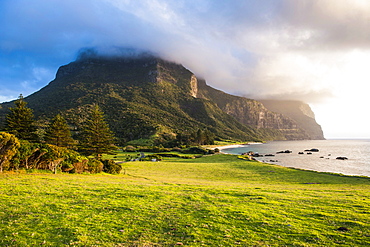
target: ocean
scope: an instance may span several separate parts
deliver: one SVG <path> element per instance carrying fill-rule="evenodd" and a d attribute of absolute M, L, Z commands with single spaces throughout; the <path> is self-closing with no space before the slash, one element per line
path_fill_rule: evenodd
<path fill-rule="evenodd" d="M 251 151 L 264 155 L 263 157 L 256 157 L 257 160 L 278 165 L 322 172 L 327 172 L 343 174 L 345 175 L 366 176 L 370 177 L 370 140 L 308 140 L 304 141 L 274 141 L 261 144 L 255 144 L 243 145 L 222 149 L 222 152 L 232 154 L 241 154 Z M 313 154 L 308 154 L 307 150 L 311 149 L 318 149 L 320 152 L 310 152 Z M 277 153 L 278 152 L 288 150 L 293 151 L 290 153 Z M 337 157 L 344 157 L 349 158 L 346 160 L 338 160 Z M 265 156 L 267 154 L 272 154 L 275 156 Z M 302 151 L 305 154 L 297 154 Z"/>

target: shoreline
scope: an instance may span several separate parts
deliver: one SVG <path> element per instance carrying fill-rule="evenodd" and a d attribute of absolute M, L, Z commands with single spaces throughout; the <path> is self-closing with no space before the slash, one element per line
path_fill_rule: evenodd
<path fill-rule="evenodd" d="M 217 148 L 218 150 L 219 148 L 219 152 L 223 154 L 229 154 L 227 153 L 222 151 L 222 150 L 232 148 L 237 148 L 246 147 L 250 145 L 251 144 L 234 144 L 232 145 L 218 146 L 210 148 L 213 150 Z"/>
<path fill-rule="evenodd" d="M 220 151 L 224 149 L 234 148 L 245 147 L 249 146 L 249 144 L 233 144 L 235 145 L 231 145 L 221 146 L 215 147 L 212 149 L 218 148 Z"/>
<path fill-rule="evenodd" d="M 265 146 L 257 146 L 250 143 L 242 145 L 226 145 L 219 148 L 221 154 L 237 154 L 251 150 L 261 154 L 261 158 L 255 158 L 262 162 L 281 166 L 326 173 L 342 174 L 346 176 L 351 176 L 370 177 L 368 153 L 357 153 L 361 151 L 364 152 L 364 148 L 368 147 L 369 143 L 367 140 L 325 140 L 325 143 L 320 140 L 281 142 L 273 142 Z M 276 157 L 270 159 L 270 156 L 265 158 L 265 154 L 274 154 L 280 150 L 292 150 L 294 154 L 276 154 Z M 308 150 L 313 147 L 319 149 L 321 152 L 313 153 L 305 153 L 304 150 Z M 359 150 L 354 152 L 347 148 L 349 144 Z M 344 161 L 340 161 L 335 157 L 348 157 L 348 160 Z"/>
<path fill-rule="evenodd" d="M 210 148 L 213 149 L 218 148 L 220 151 L 220 153 L 223 149 L 236 148 L 246 147 L 251 145 L 255 145 L 264 144 L 261 142 L 249 142 L 251 143 L 239 144 L 234 144 L 222 146 L 218 146 L 212 147 Z"/>

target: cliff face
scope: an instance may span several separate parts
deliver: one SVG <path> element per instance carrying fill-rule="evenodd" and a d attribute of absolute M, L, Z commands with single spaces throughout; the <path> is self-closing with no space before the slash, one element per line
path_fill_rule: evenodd
<path fill-rule="evenodd" d="M 262 102 L 237 96 L 230 95 L 210 87 L 202 80 L 199 84 L 199 89 L 198 96 L 214 101 L 222 110 L 235 118 L 240 122 L 246 125 L 252 126 L 261 130 L 272 129 L 280 131 L 281 135 L 278 139 L 294 140 L 313 139 L 324 139 L 321 128 L 315 121 L 313 112 L 308 105 L 303 103 L 290 105 L 290 108 L 285 108 L 286 106 L 278 101 L 266 101 Z"/>
<path fill-rule="evenodd" d="M 283 114 L 289 117 L 294 120 L 297 124 L 299 126 L 310 136 L 310 139 L 315 139 L 320 140 L 325 139 L 320 125 L 316 122 L 314 113 L 308 104 L 300 101 L 295 101 L 273 100 L 261 100 L 260 102 L 268 109 L 271 111 Z"/>
<path fill-rule="evenodd" d="M 118 138 L 124 141 L 142 138 L 147 138 L 159 132 L 189 132 L 199 128 L 207 128 L 221 138 L 255 141 L 262 140 L 270 140 L 320 139 L 319 130 L 314 138 L 309 130 L 313 127 L 309 124 L 305 125 L 294 118 L 297 114 L 289 114 L 270 109 L 260 102 L 246 98 L 230 95 L 206 85 L 205 81 L 197 79 L 195 75 L 181 65 L 166 61 L 155 57 L 148 57 L 114 58 L 89 58 L 81 59 L 59 68 L 55 79 L 39 91 L 25 98 L 34 111 L 36 118 L 45 119 L 51 118 L 58 113 L 63 113 L 73 123 L 80 121 L 89 105 L 95 103 L 100 105 L 107 117 L 108 122 Z M 12 103 L 3 103 L 0 108 L 0 122 L 4 117 Z M 314 126 L 315 124 L 312 111 L 301 107 Z"/>

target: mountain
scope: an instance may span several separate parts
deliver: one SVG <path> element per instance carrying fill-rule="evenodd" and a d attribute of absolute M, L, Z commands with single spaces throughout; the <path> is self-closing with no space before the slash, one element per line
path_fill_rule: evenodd
<path fill-rule="evenodd" d="M 279 131 L 281 135 L 277 138 L 283 140 L 296 140 L 319 139 L 324 139 L 322 130 L 320 125 L 317 124 L 314 117 L 314 114 L 308 104 L 297 101 L 286 101 L 270 100 L 258 101 L 228 94 L 210 87 L 204 81 L 199 84 L 198 96 L 207 99 L 211 100 L 217 104 L 223 111 L 232 116 L 244 125 L 251 126 L 263 132 L 273 129 Z"/>
<path fill-rule="evenodd" d="M 305 130 L 305 131 L 311 139 L 318 139 L 316 140 L 324 139 L 322 130 L 320 125 L 318 125 L 315 119 L 315 115 L 308 104 L 300 101 L 286 100 L 259 100 L 268 110 L 275 112 L 280 113 L 292 119 L 296 122 L 298 126 Z"/>
<path fill-rule="evenodd" d="M 208 86 L 204 80 L 199 79 L 191 72 L 179 64 L 174 63 L 149 55 L 135 56 L 128 57 L 118 57 L 112 58 L 92 56 L 84 56 L 73 62 L 59 68 L 55 79 L 42 89 L 25 98 L 38 119 L 49 119 L 62 112 L 73 126 L 82 121 L 88 107 L 94 103 L 98 104 L 103 110 L 112 129 L 121 142 L 144 138 L 148 138 L 164 133 L 194 132 L 194 130 L 207 128 L 219 138 L 249 141 L 285 139 L 323 139 L 319 136 L 311 136 L 307 126 L 302 125 L 292 117 L 276 110 L 271 111 L 260 102 L 253 100 L 227 94 Z M 14 103 L 8 102 L 0 105 L 0 120 L 3 124 L 8 108 Z M 317 122 L 313 122 L 314 128 L 318 128 Z"/>

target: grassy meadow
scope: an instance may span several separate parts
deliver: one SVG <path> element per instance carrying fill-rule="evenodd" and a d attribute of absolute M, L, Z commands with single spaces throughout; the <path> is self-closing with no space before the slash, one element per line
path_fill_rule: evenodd
<path fill-rule="evenodd" d="M 121 175 L 110 175 L 104 174 L 92 175 L 32 173 L 0 173 L 0 246 L 258 246 L 370 246 L 370 178 L 344 176 L 291 169 L 262 163 L 243 160 L 231 155 L 218 154 L 195 159 L 167 158 L 159 162 L 128 162 L 122 164 L 124 168 Z M 123 159 L 126 154 L 117 154 L 115 160 Z"/>

